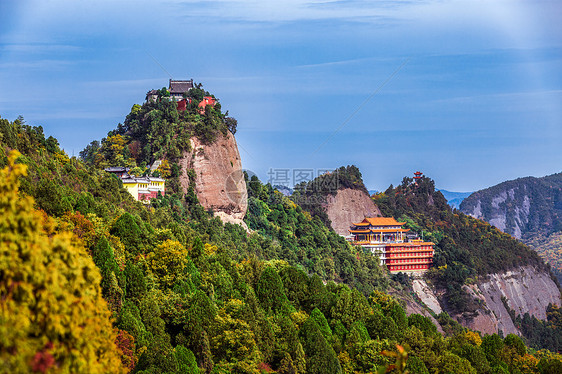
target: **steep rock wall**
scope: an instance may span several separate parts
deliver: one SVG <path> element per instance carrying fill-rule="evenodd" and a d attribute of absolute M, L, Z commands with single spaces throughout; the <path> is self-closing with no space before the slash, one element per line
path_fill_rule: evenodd
<path fill-rule="evenodd" d="M 490 274 L 487 279 L 468 286 L 464 286 L 465 291 L 478 301 L 480 308 L 473 314 L 465 313 L 452 316 L 465 327 L 482 332 L 484 334 L 494 334 L 501 330 L 504 335 L 511 334 L 521 334 L 514 324 L 502 299 L 505 298 L 505 302 L 509 308 L 515 311 L 516 315 L 522 315 L 528 313 L 538 319 L 546 320 L 546 309 L 549 303 L 562 305 L 561 293 L 557 286 L 546 271 L 538 270 L 531 266 L 525 266 L 517 269 L 497 274 Z M 437 290 L 427 285 L 423 279 L 414 279 L 412 285 L 413 290 L 423 303 L 424 307 L 436 314 L 440 314 L 442 303 L 439 302 L 444 294 L 444 290 Z M 408 303 L 409 313 L 421 313 L 424 308 L 417 303 Z"/>
<path fill-rule="evenodd" d="M 466 290 L 474 297 L 481 301 L 482 308 L 478 312 L 477 317 L 458 315 L 454 317 L 465 326 L 482 332 L 486 334 L 492 334 L 502 330 L 504 334 L 514 333 L 519 334 L 511 319 L 502 299 L 504 297 L 509 308 L 514 310 L 517 316 L 527 313 L 541 320 L 546 320 L 546 309 L 549 303 L 562 305 L 562 301 L 560 291 L 548 273 L 529 266 L 502 273 L 489 275 L 489 279 L 470 286 L 465 286 Z"/>
<path fill-rule="evenodd" d="M 562 230 L 562 172 L 541 178 L 527 177 L 504 182 L 486 189 L 475 192 L 464 200 L 459 207 L 462 212 L 484 220 L 492 224 L 501 230 L 519 239 L 541 233 L 548 234 Z"/>
<path fill-rule="evenodd" d="M 329 195 L 327 199 L 326 212 L 331 221 L 331 225 L 335 232 L 341 235 L 349 235 L 348 230 L 352 222 L 360 222 L 366 217 L 372 217 L 381 216 L 381 212 L 370 197 L 365 192 L 358 190 L 346 188 L 338 191 L 335 196 Z"/>
<path fill-rule="evenodd" d="M 240 224 L 248 229 L 243 221 L 247 208 L 247 192 L 242 169 L 241 161 L 236 141 L 233 135 L 229 133 L 225 137 L 221 134 L 215 142 L 209 145 L 203 143 L 197 138 L 191 138 L 191 152 L 184 152 L 180 165 L 183 172 L 180 178 L 180 183 L 185 194 L 189 186 L 188 169 L 193 169 L 196 175 L 195 186 L 195 191 L 202 206 L 206 209 L 211 209 L 224 222 Z"/>
<path fill-rule="evenodd" d="M 414 292 L 420 299 L 432 312 L 436 314 L 443 312 L 437 297 L 433 291 L 422 278 L 415 278 L 412 282 L 412 287 Z"/>
<path fill-rule="evenodd" d="M 407 316 L 414 314 L 419 314 L 424 316 L 430 319 L 437 328 L 438 332 L 444 335 L 444 332 L 438 321 L 435 318 L 432 313 L 438 314 L 424 303 L 421 303 L 410 295 L 409 293 L 401 292 L 389 288 L 388 293 L 393 296 L 400 300 L 403 306 Z"/>
<path fill-rule="evenodd" d="M 490 197 L 488 195 L 489 201 L 484 201 L 475 194 L 466 203 L 463 201 L 461 208 L 463 212 L 476 218 L 485 220 L 499 229 L 519 239 L 521 239 L 524 228 L 529 223 L 530 207 L 530 198 L 525 184 L 521 188 L 515 187 L 500 191 Z"/>

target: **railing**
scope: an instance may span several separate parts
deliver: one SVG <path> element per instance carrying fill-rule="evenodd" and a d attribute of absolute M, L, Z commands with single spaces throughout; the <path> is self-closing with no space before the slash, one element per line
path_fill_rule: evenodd
<path fill-rule="evenodd" d="M 386 264 L 389 265 L 407 265 L 426 264 L 430 264 L 432 263 L 432 259 L 425 259 L 427 260 L 421 259 L 417 261 L 410 261 L 402 262 L 395 259 L 387 259 Z"/>
<path fill-rule="evenodd" d="M 403 243 L 405 242 L 403 240 L 393 241 L 388 240 L 390 241 L 352 241 L 353 244 L 358 245 L 377 245 L 390 244 L 399 243 Z"/>
<path fill-rule="evenodd" d="M 396 253 L 390 253 L 386 252 L 387 258 L 399 259 L 418 258 L 431 258 L 433 257 L 433 253 L 428 254 L 408 255 L 404 256 L 400 256 Z"/>

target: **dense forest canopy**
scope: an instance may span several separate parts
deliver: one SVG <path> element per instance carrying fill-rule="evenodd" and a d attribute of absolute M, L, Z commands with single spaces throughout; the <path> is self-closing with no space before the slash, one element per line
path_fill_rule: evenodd
<path fill-rule="evenodd" d="M 67 156 L 53 137 L 45 138 L 42 128 L 26 125 L 22 119 L 11 122 L 0 118 L 0 164 L 2 170 L 0 278 L 0 330 L 6 332 L 18 322 L 36 315 L 26 296 L 43 292 L 46 272 L 32 266 L 48 266 L 54 274 L 64 274 L 50 266 L 66 267 L 64 260 L 87 268 L 91 301 L 80 300 L 81 318 L 95 315 L 87 322 L 99 327 L 85 334 L 82 326 L 77 331 L 73 324 L 80 320 L 58 322 L 56 309 L 41 309 L 53 331 L 46 329 L 41 336 L 34 327 L 0 334 L 0 361 L 13 372 L 68 372 L 81 363 L 67 347 L 76 339 L 91 347 L 105 341 L 104 349 L 92 349 L 87 359 L 102 365 L 109 361 L 114 369 L 104 372 L 119 372 L 118 360 L 126 371 L 137 373 L 364 373 L 404 368 L 411 373 L 549 373 L 561 368 L 562 360 L 558 354 L 526 347 L 518 336 L 481 336 L 460 326 L 444 313 L 437 318 L 448 335 L 441 336 L 429 318 L 416 314 L 407 317 L 402 304 L 383 292 L 393 284 L 373 256 L 349 245 L 319 219 L 282 194 L 254 178 L 248 179 L 249 211 L 245 222 L 254 230 L 250 234 L 238 225 L 224 224 L 202 208 L 191 188 L 189 194 L 171 193 L 154 200 L 149 208 L 134 200 L 122 186 L 120 180 L 96 168 L 95 157 L 86 162 Z M 425 211 L 418 216 L 389 188 L 383 207 L 387 215 L 408 215 L 410 224 L 424 225 L 429 235 L 448 234 L 442 226 L 433 224 Z M 16 242 L 24 250 L 39 240 L 42 258 L 12 251 Z M 62 281 L 57 289 L 70 300 L 88 287 L 75 290 Z M 26 274 L 25 293 L 16 292 L 11 274 Z M 146 144 L 140 142 L 136 162 L 149 161 Z M 551 308 L 549 318 L 559 329 L 562 319 L 557 308 Z M 30 342 L 24 349 L 13 345 L 12 334 Z M 14 181 L 15 164 L 28 169 L 27 175 L 21 175 Z M 460 264 L 477 273 L 480 268 L 465 261 Z M 109 136 L 132 136 L 129 129 Z M 449 247 L 443 247 L 441 256 L 447 259 Z M 101 152 L 106 161 L 115 155 Z M 423 187 L 436 199 L 430 186 Z M 25 230 L 13 230 L 15 222 Z M 79 275 L 64 270 L 69 278 Z"/>

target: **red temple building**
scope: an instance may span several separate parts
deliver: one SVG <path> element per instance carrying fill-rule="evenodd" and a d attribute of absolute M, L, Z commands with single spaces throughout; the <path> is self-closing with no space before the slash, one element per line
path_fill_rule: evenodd
<path fill-rule="evenodd" d="M 349 231 L 351 235 L 350 238 L 353 243 L 361 246 L 375 254 L 378 254 L 381 261 L 381 265 L 386 265 L 390 272 L 423 272 L 429 269 L 432 262 L 434 251 L 432 242 L 426 242 L 409 234 L 409 229 L 402 228 L 403 222 L 397 222 L 393 217 L 375 217 L 373 218 L 366 218 L 361 222 L 352 224 Z"/>
<path fill-rule="evenodd" d="M 423 175 L 423 173 L 419 171 L 416 171 L 414 174 L 414 179 L 416 183 L 417 183 L 417 182 Z"/>
<path fill-rule="evenodd" d="M 213 97 L 209 96 L 205 96 L 201 102 L 198 105 L 199 110 L 200 114 L 204 114 L 205 112 L 205 108 L 207 105 L 214 106 L 216 102 L 216 99 Z"/>

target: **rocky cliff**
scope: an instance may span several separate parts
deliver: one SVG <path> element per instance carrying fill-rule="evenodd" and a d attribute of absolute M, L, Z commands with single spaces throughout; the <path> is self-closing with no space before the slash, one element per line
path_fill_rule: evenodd
<path fill-rule="evenodd" d="M 193 169 L 195 173 L 195 192 L 202 206 L 207 210 L 211 210 L 224 222 L 239 224 L 247 228 L 243 221 L 247 208 L 247 192 L 242 169 L 241 161 L 236 141 L 233 135 L 229 133 L 225 136 L 221 135 L 211 144 L 204 144 L 199 139 L 194 137 L 190 139 L 191 145 L 191 151 L 185 152 L 179 162 L 183 172 L 180 178 L 180 182 L 184 193 L 188 191 L 189 181 L 187 170 Z"/>
<path fill-rule="evenodd" d="M 506 306 L 515 311 L 516 316 L 528 313 L 538 319 L 546 320 L 546 308 L 549 303 L 562 305 L 560 291 L 548 273 L 541 271 L 529 266 L 498 274 L 491 274 L 488 280 L 479 282 L 475 285 L 467 286 L 469 292 L 482 302 L 482 307 L 475 318 L 455 316 L 466 326 L 490 335 L 501 329 L 505 335 L 511 333 L 520 334 L 512 321 Z"/>
<path fill-rule="evenodd" d="M 492 224 L 501 230 L 519 239 L 524 238 L 529 234 L 540 232 L 549 234 L 553 232 L 562 230 L 562 173 L 539 178 L 529 177 L 504 182 L 492 187 L 478 191 L 463 200 L 459 209 L 464 213 L 484 220 Z"/>
<path fill-rule="evenodd" d="M 381 216 L 381 212 L 365 191 L 349 188 L 338 190 L 337 195 L 327 195 L 326 212 L 331 221 L 331 225 L 335 232 L 341 235 L 349 235 L 348 230 L 352 222 L 357 222 L 361 221 L 366 217 L 370 217 Z"/>
<path fill-rule="evenodd" d="M 546 320 L 546 309 L 549 303 L 562 305 L 562 301 L 560 291 L 548 273 L 543 270 L 538 270 L 530 266 L 525 266 L 517 269 L 497 274 L 491 274 L 487 279 L 465 287 L 465 290 L 477 300 L 480 307 L 475 314 L 459 314 L 452 316 L 466 327 L 488 334 L 496 333 L 500 330 L 506 335 L 510 333 L 520 334 L 513 322 L 506 307 L 506 305 L 518 315 L 528 314 L 542 320 Z M 440 312 L 440 305 L 435 305 L 436 296 L 442 293 L 427 286 L 423 281 L 414 284 L 413 290 L 427 306 L 436 313 Z"/>
<path fill-rule="evenodd" d="M 558 280 L 562 282 L 562 228 L 562 173 L 539 178 L 529 177 L 504 182 L 492 187 L 474 193 L 463 201 L 460 206 L 461 211 L 472 216 L 486 221 L 503 231 L 521 240 L 535 250 L 544 260 L 550 264 Z"/>

